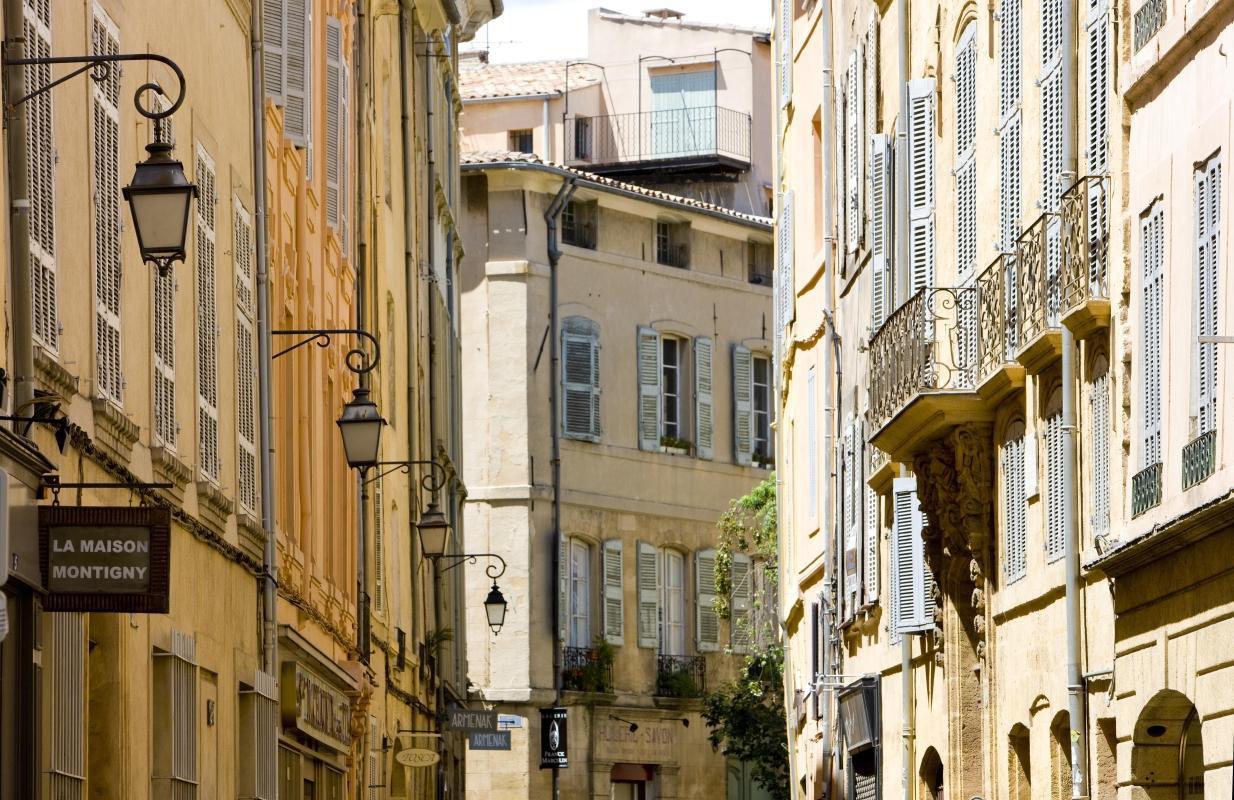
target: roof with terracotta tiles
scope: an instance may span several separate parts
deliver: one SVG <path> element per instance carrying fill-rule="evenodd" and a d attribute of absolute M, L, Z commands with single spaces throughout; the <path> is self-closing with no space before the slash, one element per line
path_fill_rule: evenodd
<path fill-rule="evenodd" d="M 561 60 L 506 64 L 488 64 L 477 58 L 460 60 L 459 75 L 463 100 L 494 99 L 525 96 L 548 95 L 558 95 L 563 92 L 567 61 Z M 574 63 L 569 68 L 569 89 L 573 91 L 600 83 L 601 71 L 590 65 Z"/>

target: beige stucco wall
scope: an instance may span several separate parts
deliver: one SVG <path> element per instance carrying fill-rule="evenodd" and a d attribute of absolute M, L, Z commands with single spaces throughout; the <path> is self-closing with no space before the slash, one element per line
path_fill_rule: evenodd
<path fill-rule="evenodd" d="M 601 443 L 562 439 L 562 533 L 592 545 L 593 632 L 600 632 L 599 547 L 606 538 L 623 541 L 624 643 L 616 647 L 613 694 L 599 697 L 569 692 L 571 767 L 561 773 L 563 797 L 608 797 L 608 775 L 614 763 L 658 764 L 661 797 L 712 797 L 724 791 L 724 758 L 711 752 L 697 700 L 654 700 L 656 652 L 637 646 L 635 554 L 638 540 L 679 549 L 685 556 L 687 653 L 695 653 L 694 551 L 715 546 L 715 523 L 730 499 L 748 491 L 766 473 L 733 463 L 730 347 L 736 342 L 766 352 L 764 321 L 770 310 L 770 291 L 745 281 L 745 241 L 770 239 L 765 227 L 735 220 L 710 218 L 682 207 L 668 208 L 583 185 L 574 197 L 598 202 L 598 247 L 594 251 L 563 244 L 559 268 L 560 318 L 582 314 L 600 325 Z M 511 608 L 500 636 L 491 637 L 477 626 L 480 609 L 473 609 L 469 643 L 470 677 L 481 697 L 502 712 L 527 716 L 529 728 L 514 731 L 511 753 L 469 753 L 468 791 L 476 796 L 538 796 L 548 789 L 549 773 L 538 771 L 539 707 L 553 704 L 552 611 L 558 585 L 553 572 L 548 391 L 552 374 L 545 342 L 549 286 L 543 213 L 562 179 L 543 170 L 493 168 L 465 176 L 463 294 L 468 551 L 501 552 L 511 564 L 500 583 Z M 715 337 L 715 456 L 711 461 L 638 449 L 634 341 L 639 324 L 689 337 Z M 654 263 L 654 219 L 665 212 L 692 225 L 692 264 L 686 271 Z M 705 655 L 707 686 L 711 689 L 731 675 L 738 659 L 720 651 Z M 637 736 L 616 736 L 609 713 L 638 722 Z M 469 593 L 478 593 L 488 584 L 481 570 L 469 566 Z M 722 623 L 721 648 L 728 641 L 728 624 Z"/>

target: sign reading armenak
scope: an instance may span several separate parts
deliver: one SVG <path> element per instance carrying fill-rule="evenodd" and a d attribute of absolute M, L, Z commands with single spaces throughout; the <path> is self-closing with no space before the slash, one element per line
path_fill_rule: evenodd
<path fill-rule="evenodd" d="M 165 508 L 41 506 L 39 510 L 40 552 L 43 582 L 48 591 L 43 608 L 54 611 L 166 613 L 169 607 L 170 510 Z"/>
<path fill-rule="evenodd" d="M 494 731 L 498 729 L 498 715 L 496 711 L 476 710 L 470 710 L 454 705 L 449 705 L 446 721 L 446 727 L 450 730 L 471 732 L 476 731 Z"/>
<path fill-rule="evenodd" d="M 291 727 L 339 751 L 346 751 L 350 748 L 351 736 L 349 727 L 350 703 L 346 695 L 328 684 L 318 675 L 299 663 L 288 662 L 283 664 L 280 684 L 282 720 L 285 726 Z"/>

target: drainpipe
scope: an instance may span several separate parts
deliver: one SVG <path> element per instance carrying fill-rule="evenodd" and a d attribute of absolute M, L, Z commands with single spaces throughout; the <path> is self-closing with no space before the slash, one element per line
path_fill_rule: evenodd
<path fill-rule="evenodd" d="M 357 252 L 356 299 L 356 323 L 358 328 L 365 329 L 367 312 L 367 294 L 369 290 L 368 217 L 366 210 L 369 191 L 363 126 L 357 124 L 355 140 L 356 176 L 356 220 L 355 231 Z M 356 567 L 358 612 L 357 617 L 357 643 L 360 661 L 367 666 L 370 656 L 370 611 L 368 594 L 367 545 L 368 530 L 367 519 L 369 500 L 367 470 L 359 470 L 357 477 L 359 500 L 357 515 Z M 357 121 L 362 120 L 366 112 L 368 82 L 366 28 L 367 22 L 366 3 L 362 0 L 356 4 L 354 60 L 356 66 L 357 100 L 354 106 Z M 362 373 L 359 377 L 360 388 L 369 389 L 369 375 Z"/>
<path fill-rule="evenodd" d="M 552 160 L 550 118 L 549 108 L 550 100 L 548 95 L 544 96 L 542 108 L 542 116 L 543 138 L 542 144 L 543 150 L 543 159 L 546 163 Z"/>
<path fill-rule="evenodd" d="M 1065 550 L 1065 606 L 1067 633 L 1067 677 L 1072 771 L 1072 799 L 1082 800 L 1088 796 L 1088 744 L 1085 689 L 1081 664 L 1079 532 L 1076 504 L 1076 488 L 1077 436 L 1075 407 L 1076 345 L 1074 334 L 1067 325 L 1062 324 L 1062 412 L 1064 487 L 1063 515 Z M 1062 0 L 1062 131 L 1062 181 L 1064 188 L 1073 185 L 1078 175 L 1076 116 L 1077 59 L 1076 46 L 1077 9 L 1075 0 Z"/>
<path fill-rule="evenodd" d="M 8 185 L 10 208 L 9 252 L 10 256 L 10 303 L 13 334 L 11 338 L 14 391 L 13 409 L 22 409 L 33 398 L 34 356 L 29 234 L 30 203 L 28 181 L 27 119 L 24 105 L 7 108 Z M 5 7 L 6 29 L 5 56 L 12 58 L 25 58 L 23 0 L 7 0 Z M 7 97 L 16 98 L 26 95 L 24 67 L 9 66 L 6 74 Z M 20 423 L 13 421 L 11 425 L 16 432 Z"/>
<path fill-rule="evenodd" d="M 909 234 L 908 213 L 908 82 L 910 73 L 909 56 L 909 30 L 910 18 L 909 0 L 899 0 L 897 7 L 900 106 L 896 127 L 896 166 L 895 183 L 894 292 L 897 299 L 905 298 L 908 287 L 908 238 Z M 911 637 L 901 633 L 902 752 L 902 800 L 914 800 L 915 784 L 913 780 L 914 744 L 915 732 Z"/>
<path fill-rule="evenodd" d="M 271 399 L 271 331 L 267 228 L 264 98 L 263 75 L 264 41 L 262 4 L 253 2 L 251 11 L 250 38 L 252 64 L 251 83 L 254 219 L 257 268 L 256 272 L 258 369 L 258 395 L 261 523 L 264 533 L 262 588 L 262 635 L 263 671 L 270 675 L 277 675 L 276 605 L 277 565 L 273 456 L 274 447 L 273 434 L 274 424 Z"/>
<path fill-rule="evenodd" d="M 558 263 L 561 255 L 556 237 L 559 215 L 576 190 L 575 177 L 570 177 L 564 181 L 544 214 L 546 225 L 546 248 L 550 269 L 550 374 L 549 378 L 551 449 L 552 513 L 553 553 L 552 557 L 553 627 L 554 642 L 553 669 L 555 704 L 560 704 L 562 691 L 561 676 L 562 641 L 560 634 L 560 623 L 564 610 L 559 607 L 560 593 L 558 583 L 561 568 L 560 557 L 562 541 L 560 526 L 560 459 L 558 335 Z M 560 797 L 559 768 L 554 766 L 552 772 L 552 799 L 556 800 Z"/>

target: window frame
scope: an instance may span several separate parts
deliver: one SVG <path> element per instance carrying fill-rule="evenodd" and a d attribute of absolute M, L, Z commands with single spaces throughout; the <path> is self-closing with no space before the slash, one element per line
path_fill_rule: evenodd
<path fill-rule="evenodd" d="M 572 647 L 587 648 L 592 646 L 594 639 L 592 612 L 593 568 L 593 548 L 590 542 L 574 536 L 568 538 L 569 568 L 570 566 L 568 595 L 569 601 L 567 635 L 567 644 Z M 578 624 L 582 621 L 585 635 L 580 639 Z M 584 570 L 580 575 L 576 570 L 581 564 Z"/>
<path fill-rule="evenodd" d="M 510 151 L 517 153 L 528 154 L 534 154 L 534 129 L 530 128 L 525 128 L 521 129 L 512 129 L 508 130 L 508 144 Z M 527 148 L 522 146 L 523 141 L 527 141 Z"/>
<path fill-rule="evenodd" d="M 771 356 L 761 351 L 752 351 L 751 356 L 751 437 L 752 453 L 756 462 L 759 454 L 760 428 L 764 431 L 763 442 L 767 450 L 761 453 L 765 460 L 774 460 L 774 437 L 771 430 L 772 402 L 772 383 L 773 377 Z M 766 380 L 761 385 L 758 381 L 758 366 L 760 362 L 766 366 Z M 761 386 L 766 395 L 764 401 L 766 408 L 762 413 L 758 409 L 758 398 Z M 761 414 L 762 422 L 758 421 Z"/>
<path fill-rule="evenodd" d="M 660 340 L 660 377 L 660 439 L 670 438 L 684 440 L 681 432 L 689 430 L 684 410 L 687 405 L 683 402 L 686 383 L 688 376 L 687 371 L 686 354 L 689 349 L 690 339 L 676 335 L 661 333 Z M 667 356 L 670 345 L 674 351 L 676 363 L 669 365 Z M 670 371 L 676 384 L 676 392 L 670 392 L 668 388 Z M 670 399 L 676 418 L 671 424 L 668 419 L 668 410 L 670 406 Z M 670 424 L 675 428 L 672 432 L 669 428 Z"/>
<path fill-rule="evenodd" d="M 660 609 L 658 654 L 662 656 L 686 656 L 688 640 L 686 626 L 686 589 L 687 583 L 685 554 L 680 550 L 670 547 L 661 547 L 660 552 Z M 675 586 L 670 585 L 673 564 L 679 565 L 679 583 Z M 677 602 L 675 607 L 679 612 L 679 622 L 670 622 L 671 611 L 674 607 L 674 595 Z M 681 647 L 675 647 L 676 641 L 669 642 L 670 635 L 674 635 L 679 631 Z"/>

